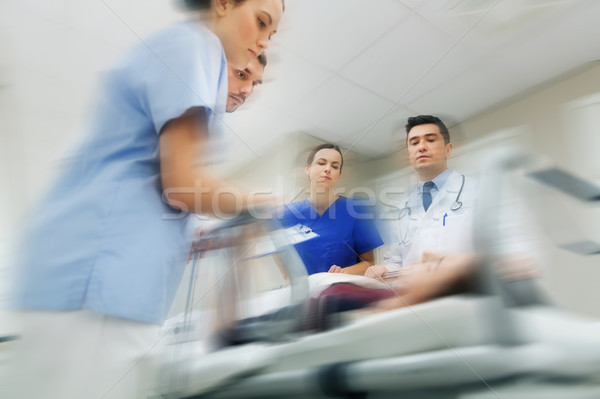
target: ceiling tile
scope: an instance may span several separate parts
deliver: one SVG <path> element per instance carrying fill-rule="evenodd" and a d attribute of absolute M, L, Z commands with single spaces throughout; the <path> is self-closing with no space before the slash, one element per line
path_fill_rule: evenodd
<path fill-rule="evenodd" d="M 295 111 L 299 118 L 313 125 L 342 136 L 357 132 L 371 124 L 376 117 L 392 106 L 390 102 L 356 86 L 346 80 L 336 76 L 329 80 L 310 95 L 299 105 Z"/>
<path fill-rule="evenodd" d="M 538 79 L 546 80 L 559 74 L 591 61 L 600 60 L 600 40 L 585 40 L 589 38 L 600 37 L 600 24 L 598 24 L 598 15 L 600 15 L 600 2 L 589 2 L 585 10 L 580 10 L 564 8 L 557 8 L 535 32 L 530 32 L 520 37 L 506 50 L 504 60 L 508 63 L 519 67 L 522 71 L 530 74 Z"/>
<path fill-rule="evenodd" d="M 462 120 L 589 61 L 599 59 L 600 50 L 600 24 L 596 23 L 600 10 L 600 0 L 504 0 L 496 2 L 490 12 L 485 14 L 493 0 L 288 0 L 279 32 L 269 46 L 269 64 L 265 73 L 265 85 L 259 88 L 244 107 L 228 117 L 230 129 L 252 149 L 238 141 L 233 148 L 242 148 L 234 158 L 239 166 L 267 148 L 269 141 L 291 131 L 303 131 L 315 136 L 351 145 L 365 153 L 385 152 L 390 148 L 389 133 L 395 122 L 406 117 L 405 112 L 451 115 L 453 120 Z M 17 93 L 25 99 L 25 111 L 54 96 L 58 87 L 67 98 L 89 94 L 96 78 L 89 78 L 102 65 L 152 30 L 171 23 L 181 17 L 172 7 L 174 1 L 114 0 L 94 0 L 64 1 L 24 0 L 10 3 L 7 9 L 18 16 L 8 23 L 5 14 L 0 16 L 6 26 L 10 66 L 18 70 Z M 53 101 L 48 107 L 62 117 L 61 102 Z M 20 79 L 35 81 L 35 85 L 24 85 Z M 390 115 L 381 116 L 392 107 Z M 54 126 L 64 122 L 55 119 Z"/>
<path fill-rule="evenodd" d="M 375 92 L 393 101 L 398 101 L 423 77 L 440 56 L 446 52 L 451 43 L 450 38 L 433 28 L 416 16 L 411 16 L 396 28 L 380 40 L 341 71 L 342 75 Z"/>
<path fill-rule="evenodd" d="M 467 35 L 443 57 L 411 91 L 405 98 L 403 102 L 410 103 L 443 85 L 445 81 L 451 79 L 469 69 L 482 68 L 503 69 L 516 75 L 512 78 L 524 85 L 510 96 L 513 96 L 565 71 L 594 59 L 599 52 L 589 51 L 590 47 L 570 46 L 569 43 L 576 43 L 579 37 L 585 36 L 584 30 L 591 36 L 600 34 L 597 23 L 589 16 L 594 14 L 591 8 L 586 16 L 569 16 L 574 10 L 569 9 L 574 3 L 549 2 L 540 0 L 529 1 L 501 3 L 503 7 L 495 8 Z M 497 31 L 498 27 L 511 22 L 500 23 L 507 16 L 527 15 L 532 21 L 521 27 L 517 23 L 509 33 L 502 35 Z M 498 97 L 497 103 L 506 99 Z M 595 8 L 600 9 L 597 2 Z M 531 80 L 524 79 L 528 75 Z M 577 24 L 573 26 L 575 19 Z"/>
<path fill-rule="evenodd" d="M 548 0 L 505 0 L 496 3 L 477 24 L 469 34 L 468 40 L 490 47 L 502 50 L 501 46 L 509 46 L 514 43 L 518 44 L 520 40 L 526 39 L 531 35 L 543 34 L 546 29 L 552 27 L 553 23 L 559 23 L 568 19 L 564 13 L 577 5 L 581 12 L 584 1 Z M 568 24 L 573 24 L 573 19 Z"/>
<path fill-rule="evenodd" d="M 410 8 L 412 10 L 418 9 L 422 7 L 429 2 L 431 2 L 431 0 L 397 0 L 398 2 L 406 7 Z M 432 0 L 435 2 L 443 2 L 443 0 Z"/>
<path fill-rule="evenodd" d="M 600 12 L 600 2 L 587 8 L 588 12 L 570 10 L 558 1 L 551 10 L 544 8 L 537 22 L 536 29 L 530 27 L 521 29 L 520 33 L 516 30 L 508 37 L 486 49 L 481 38 L 487 28 L 481 27 L 480 32 L 470 35 L 430 72 L 429 79 L 424 79 L 406 99 L 411 107 L 422 106 L 429 102 L 443 112 L 456 113 L 460 120 L 524 92 L 549 79 L 591 61 L 597 60 L 600 53 L 600 42 L 595 41 L 586 46 L 570 44 L 580 43 L 582 37 L 596 37 L 600 35 L 600 27 L 595 16 Z M 464 66 L 460 72 L 461 60 Z M 476 90 L 478 83 L 480 88 Z"/>
<path fill-rule="evenodd" d="M 409 108 L 420 114 L 427 114 L 442 115 L 454 121 L 462 121 L 483 111 L 495 104 L 518 93 L 522 89 L 521 80 L 510 71 L 487 67 L 477 67 L 447 81 L 437 89 L 408 104 Z"/>
<path fill-rule="evenodd" d="M 401 20 L 406 14 L 406 10 L 393 0 L 380 0 L 376 1 L 366 0 L 302 0 L 298 2 L 292 2 L 286 3 L 286 10 L 282 24 L 286 25 L 284 42 L 286 47 L 316 63 L 333 71 L 337 71 L 365 49 L 374 41 Z"/>
<path fill-rule="evenodd" d="M 222 131 L 228 142 L 232 142 L 239 141 L 246 144 L 251 152 L 258 153 L 261 147 L 277 138 L 281 135 L 301 130 L 305 126 L 297 119 L 273 110 L 260 106 L 254 106 L 243 110 L 241 109 L 233 113 L 222 116 Z"/>
<path fill-rule="evenodd" d="M 327 80 L 333 76 L 332 72 L 292 53 L 286 52 L 280 56 L 275 50 L 273 57 L 267 54 L 268 62 L 264 73 L 263 80 L 264 84 L 258 87 L 249 101 L 258 101 L 265 106 L 291 113 L 297 104 L 308 95 L 319 87 Z"/>
<path fill-rule="evenodd" d="M 461 0 L 452 0 L 448 1 L 432 1 L 419 8 L 417 12 L 425 19 L 438 28 L 456 39 L 462 36 L 477 23 L 496 1 L 494 0 L 473 0 L 469 1 Z"/>
<path fill-rule="evenodd" d="M 398 150 L 405 147 L 405 142 L 404 127 L 408 117 L 414 115 L 413 112 L 403 107 L 395 107 L 386 113 L 382 110 L 381 115 L 368 127 L 344 140 L 341 144 L 358 152 L 372 156 L 382 156 Z"/>
<path fill-rule="evenodd" d="M 310 136 L 323 140 L 323 141 L 338 144 L 342 142 L 345 136 L 341 136 L 334 133 L 317 127 L 312 127 L 314 128 L 300 130 L 301 132 Z"/>
<path fill-rule="evenodd" d="M 600 41 L 591 41 L 586 47 L 576 44 L 584 37 L 600 37 L 600 29 L 596 17 L 600 12 L 600 3 L 596 3 L 596 12 L 590 12 L 577 18 L 577 26 L 563 22 L 563 17 L 558 21 L 549 21 L 548 26 L 541 31 L 522 38 L 505 50 L 502 55 L 491 61 L 494 68 L 505 71 L 514 75 L 514 79 L 519 85 L 514 95 L 521 93 L 537 85 L 548 81 L 549 77 L 554 77 L 592 61 L 597 61 L 600 54 Z M 561 49 L 558 53 L 552 49 Z M 498 98 L 499 103 L 503 98 Z"/>
<path fill-rule="evenodd" d="M 409 103 L 436 89 L 450 80 L 468 70 L 472 69 L 477 65 L 483 63 L 490 55 L 497 55 L 492 49 L 478 46 L 471 43 L 462 42 L 453 47 L 427 71 L 427 72 L 405 95 L 402 99 L 403 104 Z"/>

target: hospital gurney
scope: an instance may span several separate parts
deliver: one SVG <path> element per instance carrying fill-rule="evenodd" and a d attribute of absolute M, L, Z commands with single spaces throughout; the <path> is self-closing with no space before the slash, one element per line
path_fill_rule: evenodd
<path fill-rule="evenodd" d="M 504 281 L 494 272 L 493 257 L 496 250 L 491 229 L 483 229 L 481 225 L 490 226 L 489 219 L 479 218 L 480 244 L 489 256 L 477 277 L 477 289 L 472 293 L 443 298 L 414 306 L 371 315 L 357 320 L 341 322 L 331 329 L 313 334 L 302 334 L 291 328 L 263 339 L 251 339 L 245 345 L 231 346 L 200 356 L 189 356 L 176 362 L 183 377 L 157 397 L 174 398 L 206 397 L 211 398 L 302 398 L 353 397 L 386 398 L 397 397 L 422 398 L 544 398 L 550 397 L 589 398 L 600 397 L 600 326 L 597 322 L 576 317 L 552 307 L 538 291 L 534 280 Z M 501 170 L 511 168 L 519 162 L 513 157 L 504 157 Z M 302 313 L 295 313 L 296 323 L 287 324 L 297 327 Z M 308 309 L 306 296 L 301 309 Z M 486 203 L 489 208 L 495 203 L 493 198 Z M 498 192 L 490 190 L 487 195 L 494 196 Z M 494 212 L 481 212 L 490 216 Z"/>

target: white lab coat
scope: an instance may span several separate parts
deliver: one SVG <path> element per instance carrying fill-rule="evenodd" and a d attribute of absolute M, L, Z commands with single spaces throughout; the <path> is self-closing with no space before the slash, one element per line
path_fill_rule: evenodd
<path fill-rule="evenodd" d="M 475 203 L 478 191 L 478 185 L 476 180 L 469 178 L 465 178 L 464 187 L 459 199 L 462 203 L 462 207 L 455 211 L 450 210 L 451 206 L 455 201 L 461 187 L 462 175 L 453 171 L 444 185 L 435 196 L 429 208 L 425 213 L 422 203 L 422 193 L 415 187 L 410 194 L 406 202 L 400 204 L 395 212 L 396 218 L 391 218 L 386 221 L 389 233 L 390 241 L 384 256 L 384 265 L 390 270 L 420 262 L 424 251 L 432 252 L 442 255 L 474 251 L 473 219 Z M 407 211 L 402 208 L 410 208 L 410 215 Z"/>

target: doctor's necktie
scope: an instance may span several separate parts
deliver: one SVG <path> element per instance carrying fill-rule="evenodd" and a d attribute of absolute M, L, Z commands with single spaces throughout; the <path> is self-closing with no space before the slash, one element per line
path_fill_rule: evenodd
<path fill-rule="evenodd" d="M 424 209 L 426 212 L 431 204 L 432 200 L 432 199 L 430 191 L 435 185 L 432 181 L 424 182 L 423 189 L 422 200 Z"/>

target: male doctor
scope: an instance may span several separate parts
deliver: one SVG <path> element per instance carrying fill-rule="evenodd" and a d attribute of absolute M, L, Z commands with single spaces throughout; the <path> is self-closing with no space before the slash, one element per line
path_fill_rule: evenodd
<path fill-rule="evenodd" d="M 253 92 L 254 88 L 258 85 L 262 84 L 263 73 L 267 63 L 266 53 L 262 53 L 254 59 L 243 70 L 235 68 L 230 64 L 228 64 L 228 96 L 226 106 L 226 112 L 231 113 L 237 110 Z"/>
<path fill-rule="evenodd" d="M 406 127 L 408 156 L 411 164 L 417 173 L 419 181 L 404 204 L 400 204 L 397 219 L 391 220 L 389 224 L 392 240 L 384 256 L 384 265 L 375 265 L 367 269 L 365 277 L 379 277 L 388 272 L 412 265 L 429 262 L 437 266 L 443 261 L 445 255 L 474 252 L 473 235 L 473 214 L 477 191 L 477 182 L 447 168 L 447 160 L 453 149 L 447 127 L 439 118 L 427 114 L 408 118 Z"/>

